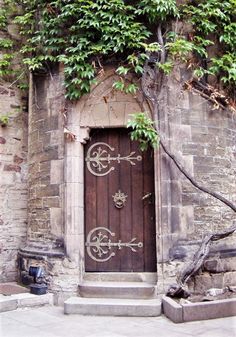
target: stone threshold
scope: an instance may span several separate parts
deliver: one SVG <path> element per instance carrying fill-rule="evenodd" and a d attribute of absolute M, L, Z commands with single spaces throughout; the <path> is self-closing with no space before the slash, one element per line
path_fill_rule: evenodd
<path fill-rule="evenodd" d="M 234 316 L 236 315 L 236 298 L 216 300 L 203 302 L 188 303 L 184 304 L 180 304 L 171 298 L 164 295 L 162 299 L 162 306 L 164 315 L 175 323 L 181 323 L 185 322 L 205 320 Z"/>

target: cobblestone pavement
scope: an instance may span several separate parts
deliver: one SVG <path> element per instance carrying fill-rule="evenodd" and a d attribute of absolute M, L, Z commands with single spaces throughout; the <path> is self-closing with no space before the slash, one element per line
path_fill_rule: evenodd
<path fill-rule="evenodd" d="M 20 309 L 3 313 L 0 314 L 0 337 L 7 337 L 76 337 L 146 337 L 181 337 L 193 336 L 204 337 L 236 337 L 236 317 L 231 317 L 204 321 L 200 321 L 177 324 L 175 324 L 163 316 L 157 317 L 107 317 L 71 315 L 63 315 L 63 307 L 42 307 L 31 309 Z"/>

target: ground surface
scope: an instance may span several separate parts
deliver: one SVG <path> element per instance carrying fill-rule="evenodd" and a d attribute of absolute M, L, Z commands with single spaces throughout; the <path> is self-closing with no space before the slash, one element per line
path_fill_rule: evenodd
<path fill-rule="evenodd" d="M 175 324 L 163 316 L 150 318 L 134 317 L 93 317 L 95 316 L 63 315 L 63 307 L 40 307 L 42 308 L 26 309 L 17 310 L 0 314 L 0 337 L 30 337 L 34 336 L 41 337 L 131 337 L 186 337 L 190 336 L 199 337 L 236 337 L 236 317 L 231 317 L 205 321 Z"/>
<path fill-rule="evenodd" d="M 25 287 L 19 285 L 14 282 L 10 283 L 0 283 L 0 294 L 7 296 L 16 294 L 27 293 L 29 292 L 29 289 Z"/>

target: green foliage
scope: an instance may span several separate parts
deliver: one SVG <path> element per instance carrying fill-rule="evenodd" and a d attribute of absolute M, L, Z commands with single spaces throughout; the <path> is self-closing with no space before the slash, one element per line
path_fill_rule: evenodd
<path fill-rule="evenodd" d="M 234 22 L 230 23 L 228 24 L 230 25 L 226 25 L 223 27 L 223 31 L 219 38 L 219 41 L 225 43 L 227 46 L 232 52 L 235 51 L 236 47 L 236 23 Z M 236 4 L 235 5 L 236 7 Z"/>
<path fill-rule="evenodd" d="M 114 89 L 136 94 L 137 86 L 126 81 L 128 73 L 133 72 L 139 77 L 143 75 L 144 65 L 151 60 L 166 75 L 170 74 L 176 61 L 191 63 L 194 71 L 194 75 L 200 78 L 205 74 L 213 74 L 225 85 L 233 87 L 235 82 L 236 14 L 236 0 L 214 0 L 188 1 L 183 5 L 177 5 L 176 0 L 80 0 L 18 0 L 16 5 L 16 0 L 3 0 L 3 5 L 0 11 L 0 29 L 7 31 L 7 21 L 14 19 L 19 28 L 23 43 L 21 50 L 24 65 L 31 71 L 37 71 L 44 68 L 48 70 L 51 63 L 61 62 L 64 66 L 65 78 L 66 97 L 70 99 L 79 99 L 83 94 L 88 93 L 104 60 L 111 59 L 115 62 L 120 64 L 116 73 L 122 78 L 113 84 Z M 14 49 L 18 44 L 8 38 L 0 38 L 0 49 L 2 56 L 0 60 L 0 76 L 5 76 L 12 73 L 12 68 Z M 178 35 L 170 31 L 174 19 L 180 19 L 184 22 L 188 20 L 192 24 L 193 30 L 190 35 Z M 220 53 L 213 58 L 209 54 L 209 47 L 213 44 L 218 44 Z M 157 35 L 162 31 L 162 42 Z M 165 60 L 160 56 L 165 54 Z M 24 86 L 24 81 L 20 85 Z"/>
<path fill-rule="evenodd" d="M 146 52 L 157 52 L 161 50 L 161 47 L 159 43 L 155 42 L 151 43 L 148 43 L 150 44 L 144 43 L 141 44 L 144 48 Z"/>
<path fill-rule="evenodd" d="M 182 10 L 182 18 L 187 18 L 192 23 L 194 30 L 194 37 L 192 41 L 194 45 L 193 49 L 201 56 L 205 58 L 210 66 L 209 69 L 196 68 L 195 73 L 198 77 L 204 76 L 202 73 L 216 75 L 222 83 L 230 88 L 234 87 L 236 83 L 235 68 L 236 67 L 235 62 L 236 57 L 235 53 L 236 45 L 236 24 L 235 20 L 236 14 L 236 0 L 202 0 L 198 5 L 192 4 L 186 4 Z M 212 44 L 217 44 L 219 56 L 215 57 L 209 57 L 208 50 L 208 46 Z"/>
<path fill-rule="evenodd" d="M 165 46 L 168 51 L 173 58 L 173 59 L 177 59 L 184 62 L 185 60 L 186 62 L 189 57 L 189 53 L 192 52 L 193 48 L 193 46 L 192 42 L 186 40 L 186 39 L 179 37 L 178 37 L 172 42 L 167 42 Z"/>
<path fill-rule="evenodd" d="M 159 145 L 160 138 L 154 126 L 154 122 L 148 117 L 146 113 L 135 113 L 137 114 L 132 114 L 132 119 L 128 120 L 127 127 L 132 129 L 130 136 L 131 136 L 131 140 L 138 141 L 140 142 L 140 149 L 143 151 L 147 150 L 148 146 L 150 146 L 156 149 Z"/>
<path fill-rule="evenodd" d="M 113 84 L 113 88 L 120 91 L 123 91 L 125 87 L 125 84 L 123 80 L 119 80 L 121 81 L 115 81 Z"/>
<path fill-rule="evenodd" d="M 135 7 L 127 4 L 122 0 L 98 0 L 93 2 L 89 0 L 65 1 L 60 0 L 52 1 L 34 1 L 24 0 L 22 4 L 25 14 L 17 16 L 15 20 L 21 27 L 21 34 L 28 36 L 27 43 L 21 50 L 26 56 L 24 63 L 27 64 L 30 70 L 36 70 L 43 67 L 48 62 L 61 61 L 65 67 L 65 78 L 66 96 L 71 99 L 79 99 L 83 94 L 88 93 L 96 75 L 100 62 L 103 57 L 109 57 L 115 54 L 122 56 L 130 52 L 134 49 L 143 49 L 142 44 L 151 34 L 148 30 L 142 23 L 138 21 L 135 15 Z M 125 89 L 129 92 L 135 91 L 133 86 L 129 86 Z M 35 17 L 40 13 L 39 21 L 35 21 Z M 142 71 L 137 66 L 136 71 Z M 120 68 L 120 72 L 125 71 Z"/>
<path fill-rule="evenodd" d="M 230 24 L 232 20 L 236 13 L 236 0 L 221 0 L 223 1 L 215 0 L 204 0 L 196 5 L 190 5 L 188 4 L 184 6 L 183 13 L 189 17 L 196 31 L 203 34 L 207 35 L 210 33 L 214 33 L 224 30 L 224 26 Z"/>
<path fill-rule="evenodd" d="M 203 77 L 206 73 L 206 70 L 201 67 L 197 68 L 196 68 L 193 73 L 195 77 L 197 77 L 199 79 Z"/>
<path fill-rule="evenodd" d="M 0 75 L 1 77 L 11 74 L 12 70 L 10 67 L 11 66 L 11 62 L 13 58 L 13 55 L 11 54 L 3 54 L 0 59 Z"/>
<path fill-rule="evenodd" d="M 0 38 L 0 47 L 1 49 L 5 49 L 12 48 L 13 46 L 13 41 L 9 39 L 6 39 Z"/>
<path fill-rule="evenodd" d="M 6 115 L 1 115 L 0 118 L 0 124 L 3 128 L 4 127 L 8 125 L 10 120 L 10 115 L 8 114 L 4 114 Z"/>
<path fill-rule="evenodd" d="M 137 85 L 133 83 L 129 84 L 126 84 L 122 78 L 121 79 L 120 81 L 115 81 L 113 84 L 113 88 L 119 91 L 123 91 L 128 94 L 135 94 L 138 88 L 138 86 Z"/>
<path fill-rule="evenodd" d="M 6 10 L 3 6 L 3 8 L 0 8 L 0 27 L 1 29 L 5 29 L 7 26 L 7 15 Z"/>
<path fill-rule="evenodd" d="M 174 65 L 173 62 L 169 61 L 170 62 L 161 63 L 157 63 L 157 67 L 163 71 L 165 75 L 169 75 L 170 74 L 172 70 Z"/>
<path fill-rule="evenodd" d="M 229 53 L 225 53 L 222 57 L 216 58 L 212 58 L 212 64 L 210 68 L 209 67 L 209 72 L 215 75 L 219 74 L 220 73 L 224 75 L 222 76 L 221 77 L 221 81 L 226 84 L 236 83 L 236 54 Z"/>
<path fill-rule="evenodd" d="M 138 14 L 145 15 L 151 24 L 159 21 L 166 21 L 167 17 L 171 16 L 174 17 L 178 16 L 178 10 L 177 5 L 175 0 L 140 0 L 138 4 L 138 8 L 136 12 Z"/>

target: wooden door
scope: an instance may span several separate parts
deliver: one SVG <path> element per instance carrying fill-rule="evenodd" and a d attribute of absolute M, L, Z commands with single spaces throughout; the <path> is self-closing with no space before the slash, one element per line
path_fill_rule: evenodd
<path fill-rule="evenodd" d="M 90 138 L 85 147 L 85 270 L 97 272 L 156 272 L 156 254 L 154 182 L 153 153 L 151 149 L 144 153 L 139 150 L 138 143 L 131 141 L 127 129 L 97 129 L 91 131 Z"/>

